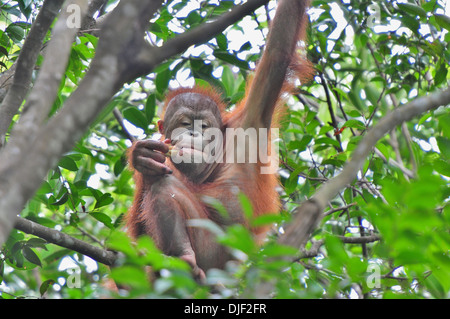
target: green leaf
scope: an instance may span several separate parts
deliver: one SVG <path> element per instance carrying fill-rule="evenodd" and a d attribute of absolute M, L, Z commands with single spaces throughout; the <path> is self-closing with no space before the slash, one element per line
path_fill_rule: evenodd
<path fill-rule="evenodd" d="M 10 24 L 5 30 L 6 32 L 14 42 L 19 42 L 24 38 L 25 32 L 23 28 L 17 24 Z"/>
<path fill-rule="evenodd" d="M 343 126 L 351 128 L 355 128 L 360 130 L 364 130 L 366 128 L 364 124 L 361 121 L 353 119 L 351 119 L 347 121 L 343 124 Z"/>
<path fill-rule="evenodd" d="M 280 223 L 283 219 L 283 217 L 279 214 L 265 214 L 257 217 L 252 220 L 252 226 L 256 227 L 274 224 L 275 223 Z"/>
<path fill-rule="evenodd" d="M 389 155 L 390 153 L 388 147 L 381 142 L 380 142 L 376 144 L 376 148 L 385 156 L 386 160 L 389 160 L 390 156 Z"/>
<path fill-rule="evenodd" d="M 335 263 L 340 266 L 345 265 L 349 258 L 347 253 L 341 240 L 339 238 L 329 235 L 331 236 L 326 236 L 325 241 L 325 245 L 330 258 Z"/>
<path fill-rule="evenodd" d="M 376 88 L 374 84 L 370 84 L 372 85 L 366 85 L 364 88 L 364 90 L 366 94 L 367 100 L 374 106 L 378 106 L 379 104 L 380 93 Z"/>
<path fill-rule="evenodd" d="M 423 125 L 421 124 L 425 123 L 426 120 L 432 116 L 432 112 L 428 112 L 426 113 L 419 119 L 418 124 L 419 125 Z"/>
<path fill-rule="evenodd" d="M 300 141 L 293 141 L 289 142 L 288 146 L 288 150 L 297 150 L 300 152 L 304 151 L 311 141 L 312 141 L 313 137 L 312 135 L 311 135 L 305 134 Z"/>
<path fill-rule="evenodd" d="M 101 197 L 97 199 L 97 201 L 95 205 L 94 209 L 97 209 L 101 207 L 106 206 L 114 202 L 114 200 L 109 193 L 104 193 L 106 194 L 101 195 Z"/>
<path fill-rule="evenodd" d="M 218 241 L 223 244 L 229 247 L 240 250 L 248 255 L 253 253 L 256 251 L 257 247 L 253 239 L 253 237 L 247 229 L 243 225 L 237 224 L 229 227 L 225 236 L 220 237 Z"/>
<path fill-rule="evenodd" d="M 88 40 L 94 47 L 95 48 L 97 47 L 98 39 L 99 38 L 93 35 L 88 33 L 84 33 L 84 38 L 85 36 Z"/>
<path fill-rule="evenodd" d="M 4 277 L 4 268 L 5 264 L 2 260 L 2 262 L 0 262 L 0 281 L 3 281 Z"/>
<path fill-rule="evenodd" d="M 42 267 L 42 264 L 38 256 L 32 249 L 27 246 L 23 246 L 22 251 L 23 255 L 25 258 L 27 260 L 32 263 L 41 267 Z"/>
<path fill-rule="evenodd" d="M 222 82 L 225 88 L 227 95 L 230 96 L 234 94 L 235 92 L 235 85 L 236 81 L 233 73 L 230 67 L 226 65 L 224 65 L 223 68 L 222 78 Z"/>
<path fill-rule="evenodd" d="M 436 139 L 441 155 L 448 159 L 450 159 L 450 139 L 442 136 L 437 136 Z"/>
<path fill-rule="evenodd" d="M 293 172 L 291 172 L 291 173 L 284 186 L 285 186 L 286 192 L 289 194 L 293 192 L 297 187 L 299 178 L 299 174 L 305 170 L 305 168 L 301 166 L 296 168 L 295 168 Z"/>
<path fill-rule="evenodd" d="M 39 238 L 30 238 L 26 243 L 27 246 L 31 247 L 35 247 L 42 248 L 46 250 L 47 250 L 46 246 L 47 242 L 46 240 Z"/>
<path fill-rule="evenodd" d="M 46 292 L 47 292 L 49 287 L 55 284 L 55 282 L 53 279 L 49 279 L 45 281 L 40 285 L 39 291 L 42 297 Z"/>
<path fill-rule="evenodd" d="M 131 242 L 131 240 L 129 236 L 123 232 L 119 231 L 113 231 L 107 242 L 108 249 L 112 249 L 123 253 L 129 257 L 133 257 L 137 256 L 135 248 Z"/>
<path fill-rule="evenodd" d="M 147 121 L 147 123 L 151 123 L 155 115 L 156 109 L 156 98 L 155 94 L 150 94 L 148 98 L 147 99 L 145 106 L 145 113 Z"/>
<path fill-rule="evenodd" d="M 128 108 L 127 108 L 122 112 L 125 119 L 130 122 L 134 125 L 143 129 L 146 130 L 148 126 L 149 122 L 148 123 L 146 116 L 143 114 L 144 113 L 135 107 L 130 107 Z"/>
<path fill-rule="evenodd" d="M 448 71 L 447 63 L 445 61 L 441 61 L 440 65 L 439 66 L 436 71 L 434 78 L 435 82 L 435 85 L 439 85 L 445 81 L 447 77 Z"/>
<path fill-rule="evenodd" d="M 444 28 L 449 31 L 450 31 L 450 17 L 446 15 L 440 14 L 434 14 L 436 21 L 440 27 Z"/>
<path fill-rule="evenodd" d="M 60 161 L 58 165 L 59 166 L 70 171 L 78 171 L 78 167 L 76 163 L 72 158 L 68 156 L 64 156 Z"/>
<path fill-rule="evenodd" d="M 24 8 L 28 8 L 32 2 L 32 0 L 21 0 L 18 2 L 22 4 Z"/>
<path fill-rule="evenodd" d="M 195 11 L 191 11 L 187 17 L 187 21 L 190 25 L 191 27 L 196 25 L 200 23 L 202 20 L 202 18 L 197 11 L 193 10 Z"/>
<path fill-rule="evenodd" d="M 2 46 L 0 46 L 0 54 L 5 56 L 8 57 L 8 53 L 9 54 L 7 50 Z"/>
<path fill-rule="evenodd" d="M 101 197 L 103 194 L 102 192 L 96 189 L 89 187 L 88 189 L 97 201 L 99 201 Z"/>
<path fill-rule="evenodd" d="M 214 52 L 214 56 L 219 59 L 225 62 L 229 63 L 238 67 L 241 69 L 245 70 L 249 70 L 248 62 L 241 60 L 234 55 L 230 54 L 229 53 L 225 51 L 215 50 Z"/>
<path fill-rule="evenodd" d="M 349 275 L 353 280 L 355 282 L 357 282 L 363 278 L 367 275 L 367 262 L 362 259 L 358 257 L 351 257 L 353 258 L 349 258 L 348 262 L 346 264 L 346 268 Z"/>
<path fill-rule="evenodd" d="M 221 33 L 216 37 L 216 41 L 218 46 L 222 51 L 226 51 L 228 48 L 228 41 L 226 36 L 224 35 L 226 34 Z"/>
<path fill-rule="evenodd" d="M 111 229 L 114 229 L 114 224 L 113 226 L 112 221 L 110 217 L 103 213 L 98 212 L 94 212 L 89 214 L 97 220 L 101 222 L 106 226 Z"/>
<path fill-rule="evenodd" d="M 126 165 L 126 159 L 125 159 L 121 156 L 115 161 L 113 171 L 115 176 L 119 176 L 124 169 L 125 169 Z"/>
<path fill-rule="evenodd" d="M 340 145 L 338 141 L 328 137 L 322 137 L 324 138 L 319 138 L 315 140 L 315 144 L 318 145 L 322 145 L 320 144 L 326 145 L 330 145 L 335 146 L 339 148 L 340 148 Z"/>
<path fill-rule="evenodd" d="M 442 159 L 438 159 L 434 161 L 433 166 L 436 171 L 440 174 L 450 177 L 450 164 L 448 161 L 440 160 Z"/>
<path fill-rule="evenodd" d="M 158 93 L 163 94 L 164 94 L 168 86 L 171 76 L 171 72 L 169 68 L 168 68 L 164 70 L 158 73 L 157 73 L 155 81 L 155 83 Z"/>
<path fill-rule="evenodd" d="M 400 17 L 401 22 L 412 31 L 417 34 L 418 28 L 419 30 L 420 25 L 419 21 L 418 21 L 413 17 L 407 15 L 403 15 L 405 16 Z"/>
<path fill-rule="evenodd" d="M 51 205 L 58 206 L 62 205 L 66 203 L 69 197 L 69 195 L 67 191 L 61 196 L 61 198 L 56 201 L 57 202 L 51 203 Z"/>
<path fill-rule="evenodd" d="M 117 228 L 121 226 L 124 220 L 125 214 L 123 213 L 119 215 L 114 222 L 113 225 L 114 228 Z"/>
<path fill-rule="evenodd" d="M 281 245 L 276 243 L 270 243 L 264 247 L 262 252 L 265 256 L 269 257 L 290 256 L 294 256 L 298 255 L 298 249 L 294 247 L 285 245 Z"/>
<path fill-rule="evenodd" d="M 448 299 L 448 291 L 446 292 L 441 282 L 436 277 L 432 272 L 424 281 L 424 283 L 432 295 L 437 299 Z"/>
<path fill-rule="evenodd" d="M 352 109 L 344 112 L 350 117 L 354 117 L 356 118 L 361 116 L 361 112 L 355 109 Z"/>
<path fill-rule="evenodd" d="M 100 123 L 102 123 L 109 115 L 110 117 L 115 107 L 121 103 L 126 103 L 126 101 L 124 101 L 120 98 L 115 98 L 105 107 L 103 109 L 100 114 L 100 115 L 97 116 L 91 126 L 91 127 L 95 127 Z"/>
<path fill-rule="evenodd" d="M 426 18 L 427 14 L 425 10 L 421 7 L 417 5 L 409 3 L 397 3 L 398 6 L 401 10 L 414 16 L 419 16 L 422 18 Z"/>
<path fill-rule="evenodd" d="M 360 96 L 355 91 L 351 90 L 352 91 L 348 92 L 347 97 L 351 103 L 357 110 L 361 110 L 361 111 L 365 109 L 365 107 L 362 101 Z"/>
<path fill-rule="evenodd" d="M 120 267 L 115 267 L 111 269 L 111 276 L 114 281 L 119 284 L 122 284 L 133 287 L 135 289 L 148 289 L 149 284 L 149 280 L 146 273 L 143 268 L 132 266 L 122 266 Z"/>
<path fill-rule="evenodd" d="M 222 228 L 211 220 L 207 219 L 191 219 L 187 221 L 187 226 L 190 227 L 195 227 L 204 229 L 217 236 L 224 236 L 225 234 Z"/>
<path fill-rule="evenodd" d="M 242 206 L 243 212 L 247 219 L 249 220 L 252 218 L 253 214 L 253 209 L 252 204 L 248 197 L 243 193 L 239 193 L 238 197 Z"/>
<path fill-rule="evenodd" d="M 50 184 L 46 181 L 44 181 L 41 186 L 37 193 L 38 194 L 44 195 L 52 192 L 52 188 Z"/>

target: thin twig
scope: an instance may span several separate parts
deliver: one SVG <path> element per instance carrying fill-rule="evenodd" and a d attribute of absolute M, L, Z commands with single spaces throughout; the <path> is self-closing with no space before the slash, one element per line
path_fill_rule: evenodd
<path fill-rule="evenodd" d="M 124 123 L 124 119 L 120 111 L 116 106 L 113 111 L 113 113 L 116 119 L 124 132 L 129 140 L 132 142 L 133 142 L 137 139 L 129 132 Z"/>
<path fill-rule="evenodd" d="M 347 210 L 349 208 L 357 205 L 357 203 L 353 203 L 343 206 L 332 209 L 325 212 L 324 215 L 327 216 L 339 211 Z"/>
<path fill-rule="evenodd" d="M 321 83 L 324 89 L 328 108 L 331 119 L 331 124 L 335 131 L 339 129 L 335 114 L 334 113 L 333 107 L 332 103 L 331 98 L 327 84 L 327 83 L 323 74 L 324 73 L 320 73 L 319 75 L 321 80 Z M 338 153 L 343 151 L 340 136 L 340 134 L 336 134 L 335 137 L 339 144 L 339 148 L 337 148 Z"/>

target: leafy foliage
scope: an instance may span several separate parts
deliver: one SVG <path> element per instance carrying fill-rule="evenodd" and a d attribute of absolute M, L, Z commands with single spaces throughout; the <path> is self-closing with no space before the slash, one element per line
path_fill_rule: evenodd
<path fill-rule="evenodd" d="M 110 269 L 88 257 L 15 230 L 0 252 L 0 290 L 2 298 L 39 297 L 89 298 L 102 296 L 125 297 L 215 297 L 228 298 L 240 293 L 248 297 L 259 296 L 252 288 L 255 282 L 275 282 L 274 296 L 281 298 L 356 298 L 450 298 L 450 208 L 449 204 L 450 154 L 450 113 L 448 108 L 441 108 L 403 125 L 380 140 L 358 176 L 358 180 L 344 190 L 332 201 L 324 219 L 301 254 L 289 247 L 278 246 L 272 238 L 263 248 L 258 247 L 247 230 L 238 224 L 224 231 L 209 225 L 199 225 L 217 232 L 218 240 L 231 249 L 239 263 L 231 262 L 227 269 L 209 271 L 206 285 L 198 285 L 192 278 L 187 264 L 175 258 L 162 255 L 148 237 L 132 243 L 123 232 L 123 217 L 131 203 L 134 187 L 124 154 L 131 143 L 111 110 L 119 109 L 128 130 L 139 138 L 155 135 L 159 108 L 168 89 L 179 85 L 208 84 L 216 87 L 231 106 L 243 97 L 246 80 L 255 66 L 264 42 L 249 41 L 256 36 L 266 39 L 268 18 L 274 14 L 274 3 L 270 2 L 266 9 L 262 8 L 208 42 L 191 48 L 181 56 L 175 56 L 157 67 L 154 72 L 123 87 L 72 151 L 64 156 L 43 183 L 41 188 L 21 213 L 22 217 L 101 247 L 121 252 L 120 266 Z M 314 0 L 310 12 L 311 22 L 308 31 L 307 55 L 317 69 L 314 81 L 300 85 L 297 93 L 286 102 L 290 109 L 281 123 L 280 176 L 284 189 L 282 195 L 284 210 L 280 215 L 265 216 L 251 222 L 255 224 L 276 223 L 275 239 L 299 203 L 312 196 L 319 186 L 339 172 L 366 131 L 390 111 L 411 100 L 448 86 L 450 20 L 442 2 L 435 0 L 417 2 L 379 1 L 349 1 L 335 2 Z M 219 16 L 235 5 L 232 1 L 171 1 L 159 12 L 149 31 L 150 42 L 158 44 Z M 41 1 L 0 1 L 0 73 L 9 68 L 17 58 Z M 51 113 L 57 112 L 85 74 L 95 53 L 98 38 L 88 33 L 78 36 L 73 46 L 69 64 Z M 107 278 L 113 278 L 121 288 L 117 294 L 108 289 Z M 149 266 L 161 274 L 151 284 L 147 279 Z M 76 287 L 69 287 L 70 279 L 78 275 L 81 283 Z M 280 256 L 290 256 L 295 262 L 284 261 Z M 242 198 L 245 211 L 252 210 Z M 116 1 L 108 1 L 108 8 L 112 7 Z"/>

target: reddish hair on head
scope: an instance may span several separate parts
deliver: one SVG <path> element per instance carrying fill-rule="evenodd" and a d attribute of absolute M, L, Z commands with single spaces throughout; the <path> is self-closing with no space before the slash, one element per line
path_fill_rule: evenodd
<path fill-rule="evenodd" d="M 196 93 L 201 94 L 207 96 L 212 99 L 217 106 L 221 114 L 224 114 L 226 110 L 226 105 L 223 101 L 220 95 L 214 88 L 210 87 L 200 86 L 197 85 L 191 88 L 187 87 L 183 87 L 172 90 L 166 95 L 166 97 L 161 118 L 163 118 L 167 107 L 169 103 L 172 99 L 178 95 L 185 93 Z"/>

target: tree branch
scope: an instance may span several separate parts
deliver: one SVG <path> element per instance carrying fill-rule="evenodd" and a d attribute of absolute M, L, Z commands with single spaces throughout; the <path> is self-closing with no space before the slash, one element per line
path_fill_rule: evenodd
<path fill-rule="evenodd" d="M 70 236 L 61 232 L 41 225 L 26 219 L 18 217 L 15 224 L 15 228 L 28 234 L 34 235 L 43 239 L 50 243 L 66 248 L 90 257 L 99 262 L 112 267 L 118 259 L 120 255 L 116 252 L 103 249 L 89 244 L 76 238 Z"/>
<path fill-rule="evenodd" d="M 326 217 L 327 216 L 330 215 L 336 212 L 346 210 L 351 207 L 357 205 L 357 203 L 353 203 L 340 207 L 334 208 L 329 210 L 324 213 Z"/>
<path fill-rule="evenodd" d="M 339 129 L 332 103 L 331 98 L 329 91 L 327 82 L 325 79 L 324 75 L 321 71 L 319 74 L 321 80 L 321 84 L 324 90 L 326 98 L 328 109 L 330 115 L 331 121 L 331 125 L 333 128 L 335 132 Z M 343 152 L 341 139 L 339 134 L 335 134 L 335 137 L 339 144 L 339 147 L 335 147 L 338 152 Z"/>
<path fill-rule="evenodd" d="M 351 159 L 345 166 L 340 174 L 326 182 L 322 186 L 309 201 L 303 203 L 297 210 L 291 224 L 287 227 L 285 233 L 279 239 L 280 244 L 290 245 L 299 248 L 303 246 L 316 226 L 323 216 L 322 213 L 328 202 L 334 198 L 338 193 L 342 189 L 353 182 L 367 157 L 377 141 L 390 131 L 396 126 L 417 116 L 428 111 L 450 103 L 450 87 L 444 91 L 436 92 L 424 97 L 418 98 L 394 110 L 383 118 L 371 129 L 366 134 L 360 142 L 352 155 Z"/>
<path fill-rule="evenodd" d="M 192 45 L 203 43 L 209 40 L 216 35 L 224 31 L 229 26 L 240 20 L 245 16 L 250 14 L 258 8 L 270 1 L 268 0 L 249 0 L 244 4 L 236 7 L 213 22 L 202 25 L 179 35 L 169 40 L 161 47 L 156 47 L 146 46 L 139 54 L 138 59 L 143 66 L 134 77 L 137 77 L 149 73 L 153 67 L 164 61 L 169 57 L 182 53 Z"/>
<path fill-rule="evenodd" d="M 6 133 L 9 127 L 13 117 L 19 109 L 30 87 L 33 69 L 39 55 L 46 34 L 52 23 L 59 11 L 64 1 L 60 0 L 54 1 L 46 0 L 43 5 L 24 43 L 17 61 L 13 82 L 0 107 L 0 149 L 5 141 Z M 56 51 L 54 54 L 60 52 Z"/>
<path fill-rule="evenodd" d="M 124 123 L 124 119 L 120 111 L 116 106 L 113 110 L 113 113 L 116 119 L 127 137 L 131 142 L 133 142 L 137 139 L 129 132 Z"/>
<path fill-rule="evenodd" d="M 376 234 L 371 234 L 373 235 L 365 236 L 354 237 L 342 236 L 337 236 L 338 238 L 342 240 L 343 243 L 352 244 L 365 244 L 381 240 L 381 236 L 380 236 Z"/>
<path fill-rule="evenodd" d="M 61 12 L 52 32 L 52 38 L 45 50 L 43 63 L 34 87 L 24 107 L 24 112 L 16 128 L 19 132 L 23 130 L 28 136 L 33 135 L 47 118 L 51 107 L 55 99 L 69 60 L 72 45 L 78 29 L 74 27 L 69 27 L 67 23 L 71 14 L 68 7 L 74 4 L 78 6 L 81 10 L 82 17 L 87 9 L 87 2 L 82 0 L 67 1 Z"/>
<path fill-rule="evenodd" d="M 342 236 L 335 236 L 338 238 L 344 243 L 349 244 L 365 244 L 381 240 L 381 235 L 373 234 L 369 236 L 352 237 Z M 317 256 L 321 247 L 325 242 L 325 239 L 316 240 L 312 241 L 312 247 L 308 250 L 302 250 L 301 254 L 296 261 L 306 258 L 312 258 Z"/>
<path fill-rule="evenodd" d="M 1 74 L 0 79 L 0 113 L 4 111 L 2 111 L 2 106 L 1 104 L 4 100 L 9 91 L 9 90 L 12 85 L 14 80 L 14 76 L 17 65 L 17 59 L 12 65 L 11 67 Z M 4 142 L 4 137 L 3 140 L 0 137 L 0 148 L 1 148 Z M 5 123 L 7 122 L 9 121 L 5 121 Z M 4 125 L 3 123 L 0 125 Z M 6 128 L 5 133 L 7 130 Z"/>
<path fill-rule="evenodd" d="M 66 69 L 72 47 L 72 43 L 78 29 L 68 27 L 67 22 L 69 18 L 68 6 L 76 3 L 80 8 L 82 14 L 87 8 L 87 2 L 83 0 L 68 1 L 62 10 L 52 32 L 53 36 L 45 51 L 43 63 L 37 79 L 31 92 L 26 101 L 23 112 L 19 122 L 13 128 L 9 142 L 1 152 L 5 154 L 12 154 L 15 149 L 15 155 L 23 156 L 34 142 L 40 128 L 46 119 L 55 99 L 63 76 Z M 16 165 L 18 164 L 17 157 L 10 156 L 0 162 L 0 174 L 6 171 L 17 169 Z"/>

